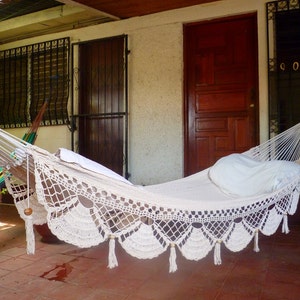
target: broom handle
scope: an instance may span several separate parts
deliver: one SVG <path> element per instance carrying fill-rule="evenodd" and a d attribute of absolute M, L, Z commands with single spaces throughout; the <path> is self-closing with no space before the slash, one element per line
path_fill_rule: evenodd
<path fill-rule="evenodd" d="M 31 144 L 34 144 L 36 138 L 36 134 L 39 127 L 42 119 L 47 107 L 48 103 L 48 101 L 45 101 L 42 106 L 34 120 L 33 119 L 32 125 L 27 132 L 23 137 L 24 138 L 22 139 Z"/>

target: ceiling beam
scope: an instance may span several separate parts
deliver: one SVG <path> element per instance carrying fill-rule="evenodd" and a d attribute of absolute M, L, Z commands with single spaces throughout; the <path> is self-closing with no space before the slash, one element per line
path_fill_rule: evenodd
<path fill-rule="evenodd" d="M 108 22 L 115 21 L 106 16 L 108 14 L 102 14 L 98 11 L 96 12 L 88 11 L 82 7 L 66 5 L 62 5 L 56 7 L 22 16 L 17 17 L 10 19 L 1 22 L 0 31 L 0 44 L 3 44 L 22 39 L 29 38 L 40 35 L 50 34 L 52 33 L 75 29 L 88 26 Z"/>
<path fill-rule="evenodd" d="M 100 13 L 102 15 L 107 15 L 105 16 L 114 20 L 120 20 L 120 18 L 116 16 L 110 14 L 99 10 L 92 7 L 76 1 L 70 0 L 58 0 L 58 1 L 67 5 L 76 6 L 84 8 L 86 10 L 90 11 L 94 13 Z"/>
<path fill-rule="evenodd" d="M 30 25 L 31 26 L 35 24 L 45 24 L 49 21 L 66 17 L 83 12 L 84 12 L 84 9 L 79 7 L 75 7 L 61 5 L 56 7 L 37 12 L 21 16 L 6 20 L 1 22 L 0 33 L 10 30 L 25 27 Z"/>

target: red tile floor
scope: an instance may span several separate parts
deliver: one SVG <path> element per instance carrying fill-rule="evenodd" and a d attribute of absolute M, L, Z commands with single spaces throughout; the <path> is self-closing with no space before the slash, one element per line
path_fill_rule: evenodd
<path fill-rule="evenodd" d="M 124 250 L 117 246 L 116 252 L 120 266 L 112 270 L 107 268 L 108 245 L 106 243 L 89 249 L 81 249 L 64 243 L 56 244 L 41 243 L 38 233 L 36 239 L 36 255 L 26 255 L 25 243 L 24 222 L 18 217 L 15 207 L 11 205 L 0 204 L 0 299 L 8 300 L 13 299 L 55 299 L 74 300 L 79 299 L 148 300 L 153 299 L 158 300 L 221 299 L 238 300 L 257 299 L 269 300 L 284 299 L 300 299 L 300 225 L 294 224 L 289 226 L 291 231 L 288 235 L 279 232 L 270 237 L 259 236 L 260 253 L 253 252 L 252 244 L 242 251 L 237 253 L 231 253 L 222 247 L 222 265 L 216 267 L 213 263 L 212 252 L 204 259 L 199 261 L 188 261 L 180 256 L 177 250 L 177 272 L 170 274 L 168 270 L 168 252 L 153 260 L 138 260 L 127 255 Z"/>

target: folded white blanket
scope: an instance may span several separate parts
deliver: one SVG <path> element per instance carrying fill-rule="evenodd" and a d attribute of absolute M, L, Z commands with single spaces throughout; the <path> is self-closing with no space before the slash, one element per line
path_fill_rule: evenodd
<path fill-rule="evenodd" d="M 79 154 L 67 149 L 63 148 L 59 148 L 59 149 L 56 154 L 60 159 L 66 162 L 70 163 L 74 163 L 87 170 L 102 174 L 109 177 L 116 179 L 131 185 L 132 183 L 120 175 L 108 168 Z"/>
<path fill-rule="evenodd" d="M 243 154 L 232 154 L 220 159 L 210 168 L 209 175 L 211 181 L 219 187 L 224 193 L 241 196 L 251 196 L 268 193 L 272 192 L 284 186 L 297 176 L 300 176 L 300 165 L 294 162 L 277 160 L 261 162 L 255 160 Z"/>

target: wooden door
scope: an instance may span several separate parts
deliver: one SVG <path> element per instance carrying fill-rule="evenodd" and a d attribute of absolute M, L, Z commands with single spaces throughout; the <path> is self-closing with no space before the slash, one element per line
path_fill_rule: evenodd
<path fill-rule="evenodd" d="M 119 36 L 110 38 L 87 42 L 79 45 L 79 104 L 78 125 L 78 152 L 84 156 L 102 164 L 120 174 L 127 177 L 127 105 L 126 92 L 127 88 L 126 67 L 126 60 L 127 50 L 126 36 Z"/>
<path fill-rule="evenodd" d="M 256 14 L 242 16 L 192 24 L 184 26 L 184 50 L 185 72 L 185 175 L 189 175 L 209 167 L 221 157 L 236 152 L 242 152 L 257 144 L 258 140 L 258 119 L 257 46 L 257 37 Z"/>

